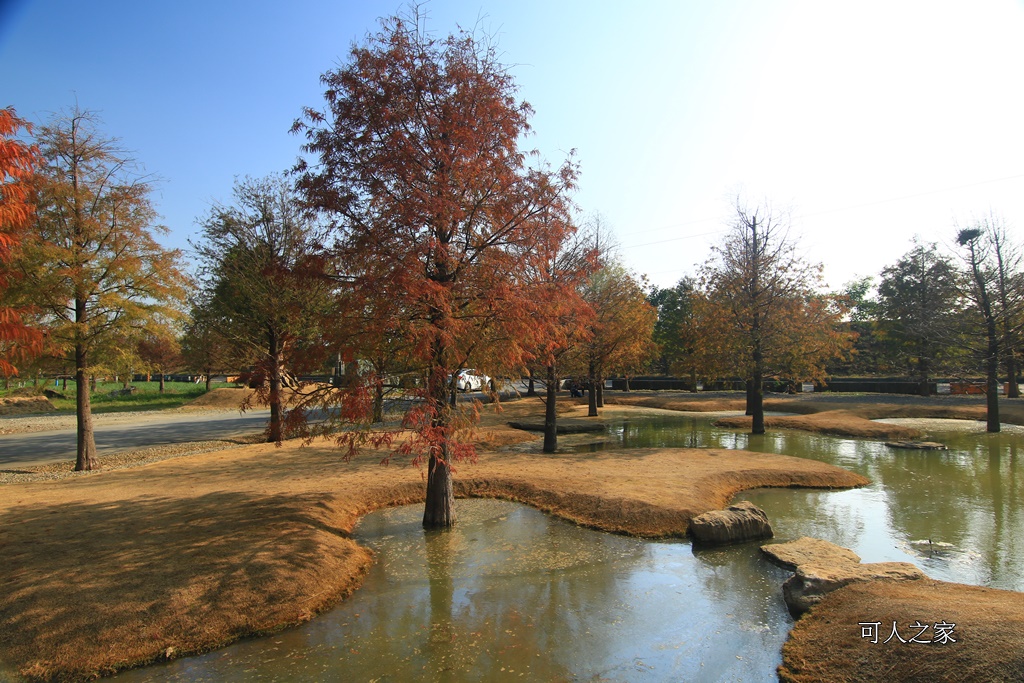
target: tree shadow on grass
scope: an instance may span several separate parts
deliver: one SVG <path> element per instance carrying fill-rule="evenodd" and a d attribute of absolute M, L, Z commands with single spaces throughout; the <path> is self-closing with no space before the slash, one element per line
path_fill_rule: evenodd
<path fill-rule="evenodd" d="M 303 621 L 350 590 L 369 560 L 369 553 L 350 540 L 346 530 L 339 527 L 330 501 L 320 496 L 274 496 L 232 492 L 215 492 L 191 498 L 145 497 L 109 502 L 14 506 L 0 516 L 0 642 L 5 663 L 34 678 L 85 678 L 144 661 L 208 649 L 241 636 Z"/>

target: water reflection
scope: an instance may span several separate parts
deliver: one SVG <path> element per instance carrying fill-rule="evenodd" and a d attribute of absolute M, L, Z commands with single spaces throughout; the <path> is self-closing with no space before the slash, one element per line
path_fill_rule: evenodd
<path fill-rule="evenodd" d="M 121 674 L 121 680 L 239 681 L 278 680 L 480 681 L 509 677 L 549 681 L 598 680 L 719 680 L 774 681 L 781 648 L 791 624 L 778 587 L 786 574 L 761 559 L 755 545 L 693 554 L 689 543 L 647 541 L 580 528 L 521 505 L 501 501 L 459 500 L 460 525 L 453 531 L 427 534 L 421 529 L 421 506 L 390 509 L 366 516 L 356 536 L 379 554 L 362 588 L 335 609 L 304 626 L 272 637 L 241 642 L 215 653 Z"/>
<path fill-rule="evenodd" d="M 473 681 L 509 677 L 550 681 L 591 680 L 772 681 L 791 622 L 779 586 L 789 574 L 763 561 L 755 544 L 696 552 L 681 542 L 653 542 L 585 530 L 511 502 L 459 501 L 460 526 L 446 533 L 424 533 L 420 506 L 384 510 L 364 517 L 356 537 L 379 554 L 362 588 L 335 609 L 304 626 L 267 638 L 245 641 L 216 652 L 122 674 L 122 680 L 235 681 L 404 680 Z M 1017 535 L 1024 525 L 1021 495 L 1021 434 L 929 434 L 951 447 L 945 452 L 892 450 L 878 442 L 778 431 L 759 437 L 711 426 L 709 419 L 673 416 L 616 424 L 604 444 L 580 443 L 578 450 L 589 451 L 610 447 L 717 447 L 781 453 L 831 462 L 866 475 L 874 484 L 851 492 L 769 488 L 740 494 L 766 510 L 780 539 L 813 535 L 855 550 L 866 561 L 911 561 L 935 578 L 1024 591 L 1024 549 Z"/>
<path fill-rule="evenodd" d="M 713 427 L 707 417 L 667 416 L 626 422 L 621 429 L 633 446 L 741 448 L 758 452 L 779 453 L 826 461 L 866 475 L 874 483 L 860 490 L 836 492 L 771 489 L 740 494 L 766 510 L 779 537 L 816 536 L 853 549 L 866 561 L 913 561 L 933 578 L 1024 591 L 1024 544 L 1019 533 L 1024 527 L 1021 458 L 1024 451 L 1024 436 L 1018 428 L 994 434 L 963 431 L 933 432 L 926 437 L 947 444 L 948 451 L 919 451 L 892 449 L 877 441 L 833 437 L 793 431 L 776 431 L 760 436 Z M 603 444 L 585 444 L 578 449 L 588 451 L 622 447 L 615 428 Z"/>

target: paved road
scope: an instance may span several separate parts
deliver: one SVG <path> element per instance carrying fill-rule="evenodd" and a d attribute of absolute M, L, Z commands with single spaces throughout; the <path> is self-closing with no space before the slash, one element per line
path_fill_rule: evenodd
<path fill-rule="evenodd" d="M 107 425 L 95 424 L 95 442 L 101 455 L 123 450 L 196 441 L 211 440 L 253 433 L 265 429 L 270 410 L 253 410 L 240 415 L 237 411 L 207 414 L 185 413 L 154 413 L 128 421 L 121 421 Z M 35 433 L 0 435 L 0 467 L 41 465 L 75 458 L 77 441 L 75 428 Z"/>
<path fill-rule="evenodd" d="M 100 455 L 126 450 L 189 442 L 220 439 L 248 434 L 265 429 L 269 416 L 269 410 L 250 410 L 242 415 L 236 411 L 209 413 L 186 413 L 152 412 L 133 419 L 107 424 L 93 423 L 97 449 Z M 74 428 L 35 433 L 0 435 L 0 470 L 16 466 L 27 467 L 74 459 L 76 455 L 76 432 Z M 478 391 L 460 395 L 460 400 L 469 400 L 482 396 Z M 405 401 L 399 401 L 387 409 L 408 409 Z M 526 382 L 515 385 L 520 391 L 525 392 Z M 506 390 L 503 394 L 507 399 L 513 393 Z"/>

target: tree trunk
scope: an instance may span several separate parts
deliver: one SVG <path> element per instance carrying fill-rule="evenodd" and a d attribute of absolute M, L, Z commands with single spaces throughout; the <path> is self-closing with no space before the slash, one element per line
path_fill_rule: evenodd
<path fill-rule="evenodd" d="M 627 374 L 624 378 L 625 385 L 624 386 L 624 392 L 630 392 L 629 377 Z"/>
<path fill-rule="evenodd" d="M 926 397 L 930 396 L 929 367 L 928 361 L 924 359 L 920 359 L 918 364 L 919 376 L 919 396 Z"/>
<path fill-rule="evenodd" d="M 987 325 L 987 356 L 986 360 L 987 380 L 987 432 L 996 433 L 1000 431 L 999 403 L 999 381 L 998 374 L 999 366 L 998 349 L 999 343 L 994 318 L 989 314 Z"/>
<path fill-rule="evenodd" d="M 442 458 L 433 453 L 429 457 L 428 467 L 426 497 L 423 521 L 424 528 L 446 528 L 455 525 L 453 484 L 450 466 L 447 460 L 448 452 L 447 443 L 442 446 Z"/>
<path fill-rule="evenodd" d="M 596 400 L 598 408 L 604 408 L 604 396 L 603 392 L 604 388 L 604 378 L 603 373 L 598 373 L 596 380 Z"/>
<path fill-rule="evenodd" d="M 755 398 L 754 400 L 753 380 L 748 378 L 745 384 L 746 398 L 745 415 L 749 416 L 753 415 L 754 405 Z"/>
<path fill-rule="evenodd" d="M 588 417 L 594 417 L 598 416 L 597 390 L 597 381 L 596 368 L 594 363 L 590 362 L 588 369 Z"/>
<path fill-rule="evenodd" d="M 449 396 L 454 396 L 454 385 L 446 364 L 443 343 L 439 340 L 434 343 L 432 353 L 433 359 L 427 379 L 426 399 L 433 412 L 431 420 L 432 432 L 429 455 L 423 524 L 424 528 L 448 528 L 455 524 L 454 494 L 450 461 L 451 418 L 453 408 L 448 405 Z M 438 328 L 446 327 L 435 322 Z"/>
<path fill-rule="evenodd" d="M 1008 383 L 1007 398 L 1019 398 L 1020 394 L 1019 385 L 1017 379 L 1017 375 L 1018 371 L 1015 354 L 1012 349 L 1006 349 L 1006 364 Z"/>
<path fill-rule="evenodd" d="M 373 412 L 372 418 L 374 423 L 379 423 L 383 422 L 383 397 L 384 393 L 383 384 L 383 380 L 378 378 L 375 382 L 374 387 Z"/>
<path fill-rule="evenodd" d="M 557 386 L 558 382 L 554 362 L 547 367 L 546 405 L 545 416 L 544 433 L 543 452 L 548 453 L 552 453 L 556 452 L 557 446 L 557 415 L 556 411 L 557 391 Z"/>
<path fill-rule="evenodd" d="M 87 356 L 84 344 L 78 344 L 75 351 L 76 361 L 76 412 L 77 434 L 77 450 L 76 471 L 85 471 L 97 469 L 98 465 L 91 413 L 91 399 L 87 374 Z"/>
<path fill-rule="evenodd" d="M 271 330 L 268 334 L 268 366 L 270 420 L 267 432 L 267 442 L 280 442 L 282 438 L 282 408 L 280 363 L 281 357 L 278 336 Z"/>
<path fill-rule="evenodd" d="M 212 372 L 212 368 L 208 368 L 206 373 L 205 382 L 205 386 L 206 392 L 210 392 Z"/>
<path fill-rule="evenodd" d="M 535 385 L 535 380 L 532 368 L 529 370 L 528 385 L 526 396 L 537 396 Z"/>
<path fill-rule="evenodd" d="M 696 369 L 692 367 L 690 375 L 691 383 L 690 393 L 698 393 L 697 384 L 697 376 Z"/>
<path fill-rule="evenodd" d="M 165 376 L 161 371 L 160 375 L 159 386 L 159 393 L 162 394 L 165 392 Z"/>
<path fill-rule="evenodd" d="M 751 390 L 752 406 L 752 434 L 765 434 L 763 402 L 763 359 L 761 350 L 759 346 L 755 346 L 753 355 L 754 367 L 754 373 Z"/>

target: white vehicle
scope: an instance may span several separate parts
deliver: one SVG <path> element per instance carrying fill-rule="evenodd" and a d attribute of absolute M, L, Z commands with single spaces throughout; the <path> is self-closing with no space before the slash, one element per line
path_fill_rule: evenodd
<path fill-rule="evenodd" d="M 479 390 L 482 391 L 494 388 L 494 384 L 490 377 L 483 374 L 479 374 L 475 369 L 463 369 L 458 374 L 456 378 L 456 387 L 458 391 L 466 392 Z"/>

